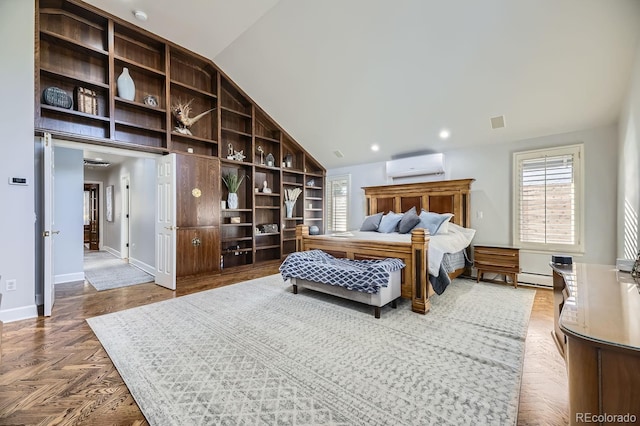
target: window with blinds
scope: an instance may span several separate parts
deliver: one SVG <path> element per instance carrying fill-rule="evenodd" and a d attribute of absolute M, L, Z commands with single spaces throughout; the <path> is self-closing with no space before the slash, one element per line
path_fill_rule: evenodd
<path fill-rule="evenodd" d="M 330 232 L 347 231 L 349 201 L 350 179 L 349 175 L 337 176 L 327 177 L 327 227 Z"/>
<path fill-rule="evenodd" d="M 553 251 L 560 250 L 578 252 L 582 251 L 582 210 L 581 206 L 582 190 L 582 145 L 574 145 L 565 147 L 514 153 L 515 190 L 514 227 L 515 245 L 524 248 Z"/>

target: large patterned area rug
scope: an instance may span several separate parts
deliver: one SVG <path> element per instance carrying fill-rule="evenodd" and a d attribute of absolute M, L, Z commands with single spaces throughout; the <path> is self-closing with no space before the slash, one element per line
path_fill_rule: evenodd
<path fill-rule="evenodd" d="M 383 308 L 381 319 L 375 319 L 370 307 L 303 289 L 296 296 L 278 274 L 267 277 L 88 319 L 90 325 L 110 356 L 150 425 L 278 424 L 307 425 L 407 425 L 516 424 L 526 330 L 535 292 L 529 289 L 455 279 L 443 295 L 433 297 L 431 311 L 425 315 L 411 313 L 409 301 L 402 300 L 397 309 Z"/>
<path fill-rule="evenodd" d="M 85 277 L 90 284 L 99 291 L 145 283 L 155 281 L 153 276 L 117 257 L 106 251 L 85 251 L 84 256 L 84 269 Z"/>

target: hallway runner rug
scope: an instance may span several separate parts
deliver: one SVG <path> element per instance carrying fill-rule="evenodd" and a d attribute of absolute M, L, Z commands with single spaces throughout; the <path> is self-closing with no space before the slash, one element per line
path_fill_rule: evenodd
<path fill-rule="evenodd" d="M 431 311 L 424 316 L 411 312 L 409 300 L 401 300 L 397 309 L 383 308 L 381 319 L 374 319 L 371 307 L 303 289 L 295 296 L 279 274 L 92 318 L 87 320 L 115 365 L 150 425 L 286 424 L 297 425 L 407 425 L 516 424 L 526 333 L 535 290 L 456 279 L 442 295 L 433 297 Z"/>
<path fill-rule="evenodd" d="M 91 251 L 85 250 L 84 257 L 84 268 L 85 278 L 96 290 L 100 291 L 129 286 L 143 283 L 154 282 L 153 276 L 106 251 Z"/>

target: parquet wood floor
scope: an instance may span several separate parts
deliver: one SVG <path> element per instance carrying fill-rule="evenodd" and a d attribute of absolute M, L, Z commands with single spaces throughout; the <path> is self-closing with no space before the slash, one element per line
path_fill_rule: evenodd
<path fill-rule="evenodd" d="M 146 425 L 146 421 L 114 366 L 86 322 L 86 318 L 147 304 L 266 275 L 277 273 L 278 262 L 235 273 L 200 279 L 182 280 L 176 293 L 150 283 L 100 292 L 87 283 L 74 283 L 58 285 L 56 289 L 56 302 L 51 319 L 42 317 L 5 324 L 0 369 L 0 425 Z M 567 385 L 564 364 L 555 347 L 550 335 L 553 326 L 552 303 L 552 291 L 538 289 L 529 325 L 520 398 L 519 425 L 556 425 L 567 424 Z"/>

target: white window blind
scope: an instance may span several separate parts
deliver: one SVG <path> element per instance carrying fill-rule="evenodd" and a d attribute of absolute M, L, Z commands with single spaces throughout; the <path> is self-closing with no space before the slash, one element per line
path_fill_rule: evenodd
<path fill-rule="evenodd" d="M 581 207 L 582 183 L 581 175 L 582 149 L 581 144 L 559 148 L 514 153 L 515 189 L 514 227 L 515 244 L 523 248 L 546 250 L 582 251 L 582 211 Z"/>
<path fill-rule="evenodd" d="M 347 230 L 350 178 L 349 174 L 342 176 L 327 177 L 327 214 L 328 230 L 334 232 Z"/>

